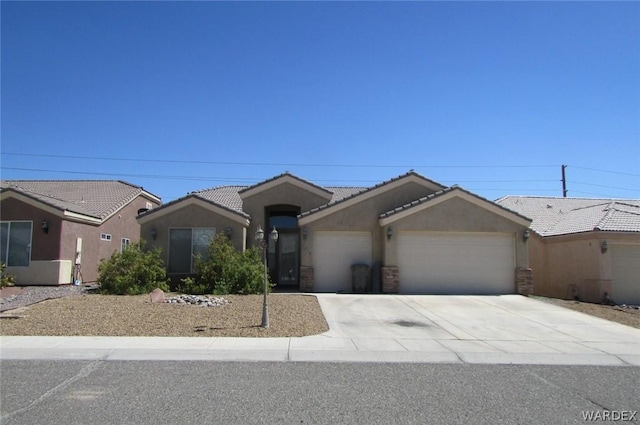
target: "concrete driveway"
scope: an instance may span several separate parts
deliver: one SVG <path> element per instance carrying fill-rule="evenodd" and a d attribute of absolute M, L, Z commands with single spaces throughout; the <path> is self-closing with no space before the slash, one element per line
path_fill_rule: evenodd
<path fill-rule="evenodd" d="M 316 294 L 331 330 L 326 333 L 309 337 L 282 338 L 64 337 L 0 337 L 0 359 L 167 360 L 269 361 L 404 362 L 427 363 L 536 364 L 640 366 L 640 330 L 518 295 L 492 296 L 427 296 Z"/>
<path fill-rule="evenodd" d="M 313 341 L 346 349 L 352 344 L 361 355 L 375 357 L 383 352 L 399 361 L 429 358 L 433 361 L 459 361 L 471 363 L 604 364 L 623 364 L 640 365 L 640 330 L 518 295 L 490 296 L 421 296 L 320 294 L 318 298 L 331 330 Z M 306 341 L 302 341 L 292 341 L 293 347 Z"/>

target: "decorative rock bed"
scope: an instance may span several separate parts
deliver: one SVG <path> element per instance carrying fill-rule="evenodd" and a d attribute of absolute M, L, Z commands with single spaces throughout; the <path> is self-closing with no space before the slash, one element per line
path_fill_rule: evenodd
<path fill-rule="evenodd" d="M 194 295 L 182 294 L 174 296 L 165 298 L 164 302 L 172 304 L 183 304 L 194 305 L 202 307 L 214 307 L 226 305 L 230 303 L 229 301 L 221 297 L 209 296 L 202 296 Z"/>

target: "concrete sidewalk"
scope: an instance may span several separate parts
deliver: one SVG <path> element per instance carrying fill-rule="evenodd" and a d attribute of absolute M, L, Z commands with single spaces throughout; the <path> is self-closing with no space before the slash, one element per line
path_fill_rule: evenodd
<path fill-rule="evenodd" d="M 640 366 L 640 330 L 525 297 L 515 295 L 497 296 L 424 296 L 316 294 L 331 330 L 318 336 L 287 338 L 115 337 L 0 337 L 0 359 L 151 360 L 275 361 L 280 362 L 386 362 L 575 365 Z"/>

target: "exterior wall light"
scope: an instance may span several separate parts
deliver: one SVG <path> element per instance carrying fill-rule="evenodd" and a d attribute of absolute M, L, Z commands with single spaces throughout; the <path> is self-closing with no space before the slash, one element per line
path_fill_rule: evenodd
<path fill-rule="evenodd" d="M 302 230 L 302 234 L 305 239 L 308 235 L 308 229 L 307 227 L 303 227 Z"/>
<path fill-rule="evenodd" d="M 48 234 L 49 228 L 48 222 L 45 220 L 43 220 L 41 226 L 42 229 L 45 234 Z"/>
<path fill-rule="evenodd" d="M 527 242 L 530 237 L 530 233 L 529 229 L 526 229 L 523 233 L 523 241 L 526 242 Z"/>
<path fill-rule="evenodd" d="M 156 240 L 158 232 L 157 231 L 156 227 L 153 227 L 150 232 L 151 236 L 153 240 Z"/>
<path fill-rule="evenodd" d="M 393 235 L 393 229 L 391 227 L 387 227 L 387 239 L 390 240 Z"/>
<path fill-rule="evenodd" d="M 225 233 L 228 238 L 231 239 L 232 233 L 232 229 L 230 226 L 225 229 Z"/>
<path fill-rule="evenodd" d="M 609 247 L 608 242 L 605 240 L 604 239 L 601 243 L 601 253 L 603 254 L 607 252 Z"/>

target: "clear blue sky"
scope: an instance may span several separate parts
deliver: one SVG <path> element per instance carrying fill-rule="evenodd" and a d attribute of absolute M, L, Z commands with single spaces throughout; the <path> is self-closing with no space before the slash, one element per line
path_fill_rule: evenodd
<path fill-rule="evenodd" d="M 508 194 L 561 196 L 560 165 L 566 163 L 569 196 L 640 198 L 640 3 L 636 2 L 356 2 L 352 3 L 266 2 L 1 2 L 1 174 L 3 179 L 122 179 L 141 186 L 168 201 L 195 190 L 226 184 L 251 184 L 286 171 L 322 185 L 372 185 L 412 169 L 445 185 L 457 184 L 491 200 Z"/>

